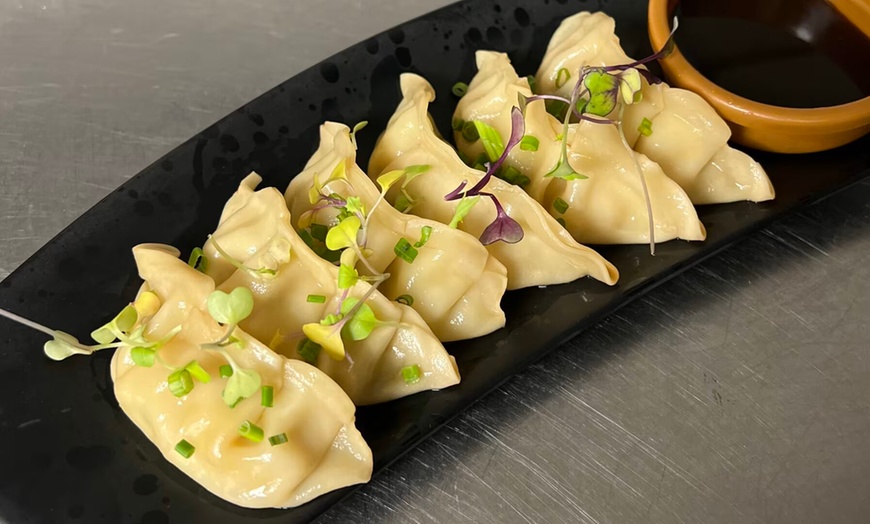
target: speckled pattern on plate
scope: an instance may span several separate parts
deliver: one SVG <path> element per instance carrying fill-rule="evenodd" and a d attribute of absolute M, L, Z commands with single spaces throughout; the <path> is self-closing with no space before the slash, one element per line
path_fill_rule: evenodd
<path fill-rule="evenodd" d="M 397 74 L 408 70 L 427 76 L 440 95 L 432 110 L 441 130 L 447 130 L 454 100 L 449 93 L 450 85 L 473 75 L 473 49 L 490 48 L 508 51 L 521 72 L 532 73 L 558 20 L 580 9 L 603 9 L 616 18 L 627 53 L 639 56 L 649 51 L 645 36 L 645 1 L 527 2 L 515 1 L 459 3 L 367 40 L 290 79 L 184 143 L 108 196 L 0 284 L 0 305 L 82 337 L 117 311 L 139 286 L 129 249 L 139 242 L 166 242 L 188 251 L 213 229 L 223 204 L 246 173 L 256 169 L 269 184 L 283 188 L 316 147 L 317 127 L 325 118 L 351 123 L 367 119 L 371 126 L 359 136 L 362 165 L 399 98 Z M 215 498 L 164 461 L 157 451 L 120 411 L 112 393 L 107 354 L 52 364 L 38 352 L 44 337 L 4 322 L 4 344 L 0 351 L 0 408 L 5 419 L 17 422 L 1 426 L 0 435 L 0 516 L 16 523 L 27 518 L 38 522 L 85 516 L 85 520 L 161 522 L 172 521 L 242 522 L 257 520 L 307 522 L 353 490 L 334 492 L 296 510 L 244 510 Z M 481 339 L 451 345 L 463 375 L 463 384 L 443 392 L 427 393 L 359 411 L 358 423 L 374 450 L 378 470 L 417 444 L 452 417 L 576 333 L 670 277 L 790 210 L 867 174 L 867 139 L 850 147 L 824 154 L 800 157 L 759 156 L 779 190 L 776 202 L 759 205 L 744 203 L 702 208 L 700 214 L 710 234 L 706 243 L 671 242 L 660 247 L 652 258 L 644 246 L 612 247 L 601 250 L 621 271 L 621 282 L 615 289 L 587 280 L 560 286 L 511 292 L 504 302 L 508 327 Z M 637 336 L 628 325 L 618 329 L 627 340 Z M 718 394 L 715 377 L 710 377 L 710 390 Z M 163 497 L 147 497 L 159 490 Z"/>

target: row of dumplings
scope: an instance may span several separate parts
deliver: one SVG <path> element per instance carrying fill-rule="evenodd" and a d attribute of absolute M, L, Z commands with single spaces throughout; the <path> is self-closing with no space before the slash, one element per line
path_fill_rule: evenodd
<path fill-rule="evenodd" d="M 172 463 L 217 496 L 246 507 L 293 507 L 340 487 L 367 481 L 372 473 L 372 453 L 354 424 L 355 407 L 456 385 L 460 371 L 441 343 L 478 337 L 504 327 L 506 317 L 499 304 L 506 290 L 570 282 L 586 275 L 611 286 L 618 281 L 617 268 L 582 243 L 641 243 L 650 241 L 641 178 L 645 179 L 654 213 L 656 242 L 673 239 L 702 240 L 705 234 L 692 203 L 772 199 L 774 191 L 759 165 L 727 145 L 727 128 L 697 96 L 662 85 L 643 85 L 644 101 L 623 116 L 627 120 L 651 119 L 657 131 L 651 136 L 627 136 L 628 150 L 612 126 L 572 123 L 569 139 L 570 161 L 588 180 L 558 180 L 545 175 L 557 160 L 559 124 L 538 102 L 528 105 L 525 130 L 540 143 L 534 151 L 515 148 L 505 160 L 530 180 L 525 188 L 491 177 L 484 189 L 494 198 L 467 207 L 465 199 L 445 200 L 454 188 L 478 184 L 486 175 L 466 165 L 454 149 L 438 135 L 427 113 L 435 92 L 425 79 L 408 73 L 400 78 L 403 98 L 377 144 L 366 173 L 356 162 L 355 130 L 331 121 L 320 126 L 320 146 L 283 194 L 274 188 L 259 188 L 260 176 L 249 174 L 226 204 L 216 229 L 203 247 L 203 262 L 188 263 L 169 245 L 143 244 L 133 249 L 144 292 L 159 296 L 159 308 L 136 321 L 147 338 L 167 341 L 160 351 L 162 367 L 137 365 L 133 347 L 121 346 L 111 363 L 115 392 L 122 409 Z M 567 19 L 555 34 L 537 78 L 545 92 L 557 92 L 554 76 L 559 69 L 630 61 L 619 47 L 610 17 L 585 12 Z M 511 112 L 519 94 L 531 96 L 528 80 L 517 76 L 505 54 L 478 52 L 478 72 L 455 112 L 462 121 L 484 121 L 505 137 L 511 134 Z M 270 389 L 268 404 L 251 395 L 230 407 L 222 399 L 227 361 L 254 374 Z M 239 323 L 230 325 L 230 341 L 213 350 L 228 326 L 209 314 L 214 293 L 234 294 L 240 288 L 251 296 L 253 306 Z M 210 378 L 180 396 L 167 391 L 166 367 L 173 369 L 195 360 Z M 519 242 L 480 243 L 497 210 L 495 202 L 523 229 Z M 480 155 L 482 145 L 457 134 L 456 143 L 467 159 Z M 238 427 L 259 428 L 261 440 L 244 437 Z M 262 439 L 262 434 L 283 436 L 273 443 Z"/>

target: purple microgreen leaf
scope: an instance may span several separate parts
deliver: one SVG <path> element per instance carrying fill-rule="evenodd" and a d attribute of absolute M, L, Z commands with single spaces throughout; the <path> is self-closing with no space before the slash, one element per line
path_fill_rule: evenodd
<path fill-rule="evenodd" d="M 496 208 L 497 214 L 495 219 L 483 232 L 480 237 L 480 240 L 483 245 L 488 245 L 498 241 L 502 241 L 509 244 L 513 244 L 522 240 L 524 236 L 523 228 L 506 213 L 497 198 L 493 194 L 484 192 L 480 195 L 489 197 L 493 202 Z"/>

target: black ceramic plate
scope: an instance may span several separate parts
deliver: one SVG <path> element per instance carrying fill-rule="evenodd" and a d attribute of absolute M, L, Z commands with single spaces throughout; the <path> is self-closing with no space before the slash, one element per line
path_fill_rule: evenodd
<path fill-rule="evenodd" d="M 221 208 L 244 175 L 256 169 L 268 184 L 283 188 L 315 149 L 319 124 L 327 119 L 350 123 L 369 119 L 370 127 L 360 135 L 362 164 L 399 99 L 398 74 L 409 70 L 429 78 L 441 96 L 432 109 L 440 128 L 447 132 L 453 104 L 450 88 L 456 80 L 468 80 L 474 72 L 473 50 L 483 48 L 508 51 L 520 72 L 533 73 L 554 28 L 562 18 L 583 9 L 602 9 L 615 17 L 622 42 L 631 56 L 646 56 L 645 1 L 573 2 L 503 0 L 460 3 L 447 7 L 361 43 L 292 78 L 203 131 L 140 173 L 85 214 L 0 284 L 0 306 L 85 338 L 92 327 L 105 323 L 133 295 L 139 285 L 129 248 L 140 242 L 170 243 L 187 253 L 215 227 Z M 0 356 L 0 520 L 45 522 L 81 518 L 88 521 L 196 522 L 307 522 L 353 490 L 336 491 L 294 510 L 245 510 L 215 498 L 169 464 L 117 407 L 109 376 L 110 353 L 52 363 L 41 354 L 44 337 L 2 320 Z M 458 360 L 463 380 L 459 386 L 358 410 L 358 425 L 374 452 L 376 471 L 390 463 L 486 393 L 581 330 L 659 284 L 786 213 L 844 187 L 868 174 L 868 140 L 824 154 L 791 157 L 757 154 L 777 188 L 777 201 L 760 205 L 741 203 L 700 208 L 700 215 L 708 230 L 708 240 L 702 243 L 671 242 L 660 246 L 652 258 L 646 246 L 610 247 L 601 252 L 620 269 L 620 285 L 611 288 L 587 279 L 570 284 L 511 292 L 503 301 L 509 324 L 490 336 L 449 346 Z"/>

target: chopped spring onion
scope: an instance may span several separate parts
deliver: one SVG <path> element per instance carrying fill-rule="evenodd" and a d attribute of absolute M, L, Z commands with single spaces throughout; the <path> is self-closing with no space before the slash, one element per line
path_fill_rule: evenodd
<path fill-rule="evenodd" d="M 461 98 L 467 93 L 468 89 L 468 85 L 463 82 L 458 82 L 453 85 L 452 89 L 452 93 L 456 96 Z"/>
<path fill-rule="evenodd" d="M 458 117 L 457 117 L 452 120 L 452 129 L 455 131 L 460 131 L 462 130 L 465 123 L 466 122 L 462 119 Z"/>
<path fill-rule="evenodd" d="M 511 166 L 504 166 L 497 174 L 498 177 L 514 185 L 525 187 L 530 183 L 530 179 L 515 168 Z"/>
<path fill-rule="evenodd" d="M 279 433 L 281 434 L 274 435 L 269 437 L 268 440 L 271 446 L 275 446 L 289 442 L 286 433 Z"/>
<path fill-rule="evenodd" d="M 562 87 L 571 78 L 571 74 L 567 69 L 563 67 L 558 70 L 556 78 L 555 85 L 557 89 Z"/>
<path fill-rule="evenodd" d="M 638 132 L 642 135 L 647 137 L 652 135 L 652 121 L 647 118 L 643 118 L 641 123 L 638 128 Z"/>
<path fill-rule="evenodd" d="M 522 139 L 519 145 L 521 150 L 530 151 L 537 151 L 539 147 L 539 140 L 535 136 L 529 135 L 525 135 Z"/>
<path fill-rule="evenodd" d="M 421 239 L 413 245 L 419 249 L 424 246 L 428 241 L 434 228 L 428 225 L 421 228 Z"/>
<path fill-rule="evenodd" d="M 526 78 L 533 94 L 537 94 L 538 93 L 537 89 L 537 85 L 536 78 L 532 75 L 528 75 Z"/>
<path fill-rule="evenodd" d="M 312 303 L 316 303 L 320 304 L 325 303 L 326 299 L 327 298 L 323 295 L 308 294 L 307 298 L 307 302 Z"/>
<path fill-rule="evenodd" d="M 412 296 L 407 294 L 404 294 L 399 296 L 394 300 L 397 302 L 403 304 L 407 306 L 412 306 L 414 302 L 414 300 Z"/>
<path fill-rule="evenodd" d="M 311 231 L 311 236 L 315 239 L 324 242 L 329 229 L 327 226 L 320 224 L 312 223 L 310 227 Z"/>
<path fill-rule="evenodd" d="M 156 351 L 151 348 L 137 346 L 131 349 L 130 355 L 135 365 L 142 367 L 152 367 L 155 361 Z"/>
<path fill-rule="evenodd" d="M 194 446 L 184 439 L 181 439 L 176 445 L 174 449 L 180 455 L 186 459 L 190 458 L 194 454 L 195 450 Z"/>
<path fill-rule="evenodd" d="M 417 249 L 405 238 L 400 238 L 394 248 L 395 254 L 404 260 L 409 263 L 413 263 L 418 253 Z"/>
<path fill-rule="evenodd" d="M 473 122 L 465 122 L 462 128 L 462 132 L 461 133 L 464 139 L 469 142 L 472 143 L 476 142 L 479 138 L 479 134 L 477 128 Z"/>
<path fill-rule="evenodd" d="M 233 374 L 233 368 L 229 365 L 221 365 L 219 368 L 219 374 L 221 378 L 228 378 L 232 376 Z"/>
<path fill-rule="evenodd" d="M 562 199 L 558 197 L 554 200 L 553 207 L 558 213 L 563 214 L 567 211 L 569 206 L 567 202 Z"/>
<path fill-rule="evenodd" d="M 264 434 L 263 429 L 258 426 L 250 421 L 246 420 L 239 428 L 239 434 L 243 437 L 254 442 L 259 442 L 263 440 Z"/>
<path fill-rule="evenodd" d="M 302 359 L 304 361 L 312 365 L 315 365 L 321 349 L 321 346 L 310 340 L 306 337 L 299 342 L 297 346 L 297 352 Z"/>
<path fill-rule="evenodd" d="M 422 373 L 420 367 L 415 364 L 414 365 L 403 367 L 401 371 L 402 376 L 406 384 L 413 384 L 418 382 L 421 378 Z"/>
<path fill-rule="evenodd" d="M 195 247 L 191 252 L 188 262 L 189 266 L 201 272 L 205 272 L 207 268 L 208 259 L 205 258 L 203 250 L 199 247 Z"/>
<path fill-rule="evenodd" d="M 211 379 L 210 375 L 195 359 L 186 365 L 184 369 L 188 371 L 191 377 L 202 383 L 209 383 Z"/>
<path fill-rule="evenodd" d="M 563 228 L 567 228 L 566 222 L 564 218 L 560 217 L 559 216 L 556 220 Z"/>
<path fill-rule="evenodd" d="M 194 387 L 192 376 L 188 370 L 182 368 L 169 375 L 168 380 L 169 389 L 172 394 L 177 397 L 181 397 L 191 392 Z"/>
<path fill-rule="evenodd" d="M 272 386 L 262 386 L 261 391 L 261 405 L 264 407 L 273 407 L 273 403 L 274 391 Z"/>

